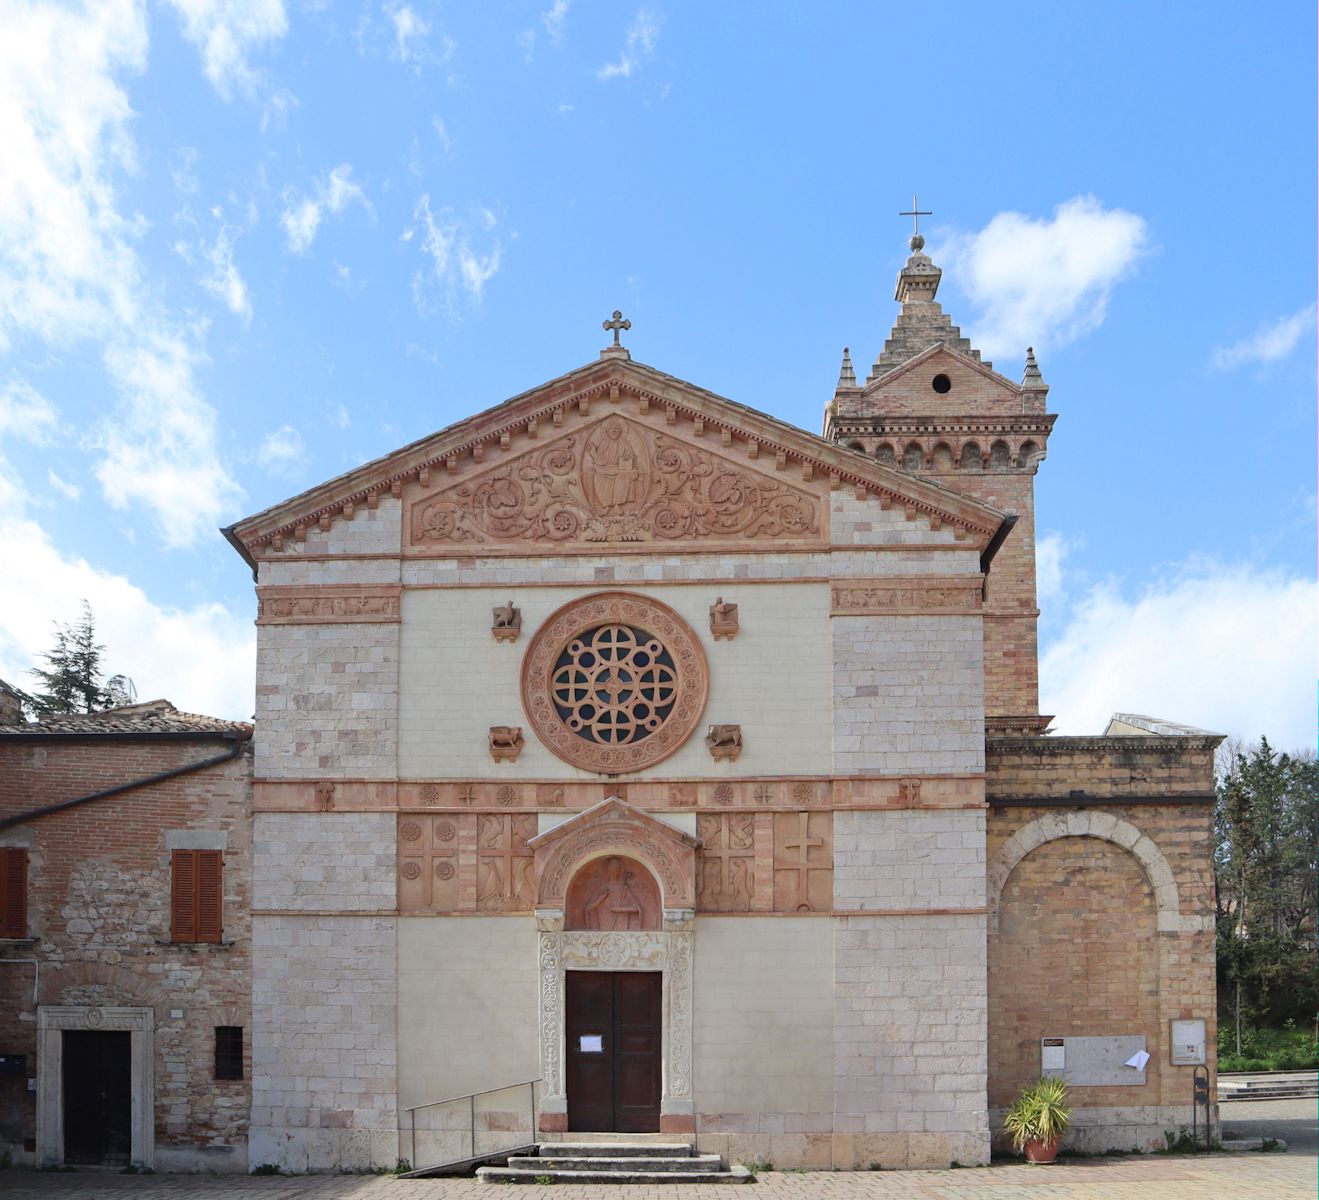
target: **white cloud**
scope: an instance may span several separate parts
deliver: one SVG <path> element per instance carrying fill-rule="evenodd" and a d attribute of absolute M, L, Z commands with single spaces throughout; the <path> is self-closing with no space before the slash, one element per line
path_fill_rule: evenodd
<path fill-rule="evenodd" d="M 339 403 L 331 410 L 331 419 L 338 429 L 347 429 L 351 423 L 351 419 L 349 411 L 343 403 Z"/>
<path fill-rule="evenodd" d="M 1078 196 L 1057 206 L 1051 219 L 1035 219 L 1017 212 L 1000 212 L 979 232 L 953 235 L 931 254 L 979 310 L 969 336 L 988 357 L 1023 356 L 1027 344 L 1038 348 L 1065 344 L 1094 330 L 1104 321 L 1113 286 L 1131 274 L 1150 247 L 1145 219 L 1121 209 L 1105 209 L 1094 196 Z"/>
<path fill-rule="evenodd" d="M 659 38 L 659 23 L 655 15 L 645 8 L 640 8 L 627 31 L 623 48 L 617 61 L 601 67 L 597 72 L 597 79 L 629 78 L 654 50 Z"/>
<path fill-rule="evenodd" d="M 437 115 L 432 115 L 432 125 L 443 149 L 447 155 L 451 149 L 451 140 L 444 121 Z"/>
<path fill-rule="evenodd" d="M 37 523 L 16 514 L 0 512 L 0 543 L 6 547 L 7 567 L 0 575 L 0 677 L 22 688 L 34 684 L 27 672 L 52 645 L 53 621 L 76 622 L 82 597 L 92 606 L 98 640 L 106 646 L 104 661 L 109 672 L 130 675 L 141 699 L 166 697 L 182 709 L 233 719 L 250 719 L 254 708 L 255 639 L 250 613 L 238 618 L 220 603 L 202 603 L 188 610 L 158 605 L 124 576 L 102 570 L 81 558 L 62 555 Z"/>
<path fill-rule="evenodd" d="M 28 383 L 20 379 L 12 379 L 0 392 L 0 437 L 15 436 L 37 445 L 48 445 L 58 425 L 58 417 L 54 406 Z"/>
<path fill-rule="evenodd" d="M 501 250 L 497 239 L 491 251 L 483 254 L 473 249 L 467 227 L 447 210 L 432 214 L 428 195 L 421 195 L 416 204 L 413 217 L 419 222 L 422 235 L 419 248 L 429 261 L 413 278 L 413 294 L 418 307 L 423 313 L 429 310 L 429 294 L 437 287 L 451 306 L 459 286 L 477 301 L 481 299 L 485 285 L 500 269 Z M 489 210 L 481 209 L 477 215 L 487 234 L 494 229 L 495 217 Z M 416 227 L 405 230 L 400 240 L 410 242 Z"/>
<path fill-rule="evenodd" d="M 1252 337 L 1239 341 L 1228 347 L 1216 347 L 1211 356 L 1211 364 L 1219 370 L 1231 370 L 1247 364 L 1273 362 L 1289 356 L 1302 340 L 1315 331 L 1317 306 L 1312 304 L 1261 329 Z"/>
<path fill-rule="evenodd" d="M 1041 609 L 1048 609 L 1053 602 L 1061 600 L 1063 595 L 1062 574 L 1063 562 L 1073 546 L 1064 535 L 1057 533 L 1043 533 L 1037 538 L 1036 551 L 1037 602 Z"/>
<path fill-rule="evenodd" d="M 1262 571 L 1247 565 L 1196 561 L 1149 585 L 1132 598 L 1113 580 L 1091 588 L 1073 608 L 1059 637 L 1043 649 L 1040 665 L 1041 711 L 1055 713 L 1060 733 L 1099 733 L 1114 711 L 1138 712 L 1251 739 L 1263 735 L 1285 749 L 1315 744 L 1314 682 L 1317 645 L 1314 615 L 1319 592 L 1315 582 L 1276 570 Z"/>
<path fill-rule="evenodd" d="M 236 90 L 250 97 L 257 93 L 261 77 L 247 62 L 250 53 L 283 37 L 289 29 L 283 0 L 166 0 L 178 11 L 183 34 L 199 51 L 205 76 L 224 100 L 230 100 Z"/>
<path fill-rule="evenodd" d="M 164 333 L 156 337 L 143 337 L 135 344 L 109 347 L 105 356 L 107 370 L 125 402 L 122 412 L 99 423 L 92 438 L 105 454 L 95 473 L 109 502 L 117 508 L 139 503 L 152 513 L 161 540 L 169 547 L 189 546 L 205 533 L 208 537 L 241 500 L 243 493 L 215 456 L 217 414 L 197 390 L 193 374 L 199 355 L 184 339 Z"/>
<path fill-rule="evenodd" d="M 308 249 L 315 238 L 326 210 L 337 215 L 352 202 L 360 203 L 369 213 L 374 214 L 373 207 L 360 186 L 351 179 L 352 166 L 345 163 L 334 168 L 325 179 L 315 182 L 312 198 L 299 197 L 292 189 L 286 189 L 284 194 L 285 208 L 281 216 L 289 248 L 297 254 Z"/>
<path fill-rule="evenodd" d="M 247 287 L 234 261 L 233 252 L 233 230 L 223 223 L 214 244 L 205 250 L 204 258 L 209 268 L 200 280 L 203 287 L 222 301 L 231 312 L 250 325 L 252 314 L 252 307 Z"/>
<path fill-rule="evenodd" d="M 304 443 L 298 431 L 289 425 L 285 424 L 265 436 L 258 451 L 257 460 L 260 465 L 281 474 L 285 474 L 303 458 L 305 451 Z"/>
<path fill-rule="evenodd" d="M 144 8 L 131 0 L 104 0 L 81 9 L 34 3 L 10 4 L 5 13 L 5 36 L 0 39 L 0 145 L 5 146 L 5 169 L 0 174 L 0 353 L 21 337 L 61 347 L 89 340 L 99 348 L 108 375 L 121 395 L 121 407 L 107 416 L 90 442 L 104 454 L 95 471 L 112 505 L 139 504 L 153 516 L 169 545 L 182 544 L 217 523 L 242 494 L 219 460 L 214 439 L 215 413 L 199 392 L 192 369 L 204 356 L 197 347 L 199 331 L 180 326 L 153 298 L 134 247 L 142 221 L 125 219 L 116 208 L 116 176 L 135 167 L 135 147 L 129 131 L 133 115 L 118 76 L 145 68 L 148 36 Z"/>
<path fill-rule="evenodd" d="M 76 485 L 65 480 L 52 469 L 48 468 L 47 476 L 50 487 L 67 499 L 75 501 L 81 497 L 81 489 Z"/>
<path fill-rule="evenodd" d="M 561 40 L 563 26 L 571 4 L 571 0 L 554 0 L 552 7 L 541 14 L 541 22 L 552 42 L 556 44 Z"/>
<path fill-rule="evenodd" d="M 170 173 L 174 188 L 184 194 L 195 194 L 199 189 L 199 183 L 195 169 L 200 154 L 194 147 L 180 146 L 170 155 Z"/>
<path fill-rule="evenodd" d="M 455 44 L 447 35 L 440 33 L 432 40 L 432 23 L 410 5 L 393 0 L 387 0 L 382 8 L 390 23 L 392 35 L 389 56 L 404 64 L 409 64 L 416 73 L 423 67 L 448 60 L 454 52 Z M 365 20 L 359 31 L 359 42 L 363 40 L 369 27 Z"/>

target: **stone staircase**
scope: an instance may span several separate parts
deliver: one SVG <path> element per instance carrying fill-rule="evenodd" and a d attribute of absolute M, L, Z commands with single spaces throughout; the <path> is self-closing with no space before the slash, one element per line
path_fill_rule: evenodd
<path fill-rule="evenodd" d="M 1263 1100 L 1313 1098 L 1319 1095 L 1319 1075 L 1314 1071 L 1298 1072 L 1275 1072 L 1261 1073 L 1219 1074 L 1217 1091 L 1219 1101 Z"/>
<path fill-rule="evenodd" d="M 613 1141 L 569 1142 L 540 1142 L 537 1155 L 510 1156 L 506 1167 L 480 1167 L 476 1173 L 477 1178 L 489 1183 L 639 1183 L 650 1184 L 681 1183 L 748 1183 L 755 1177 L 741 1164 L 725 1167 L 719 1155 L 699 1154 L 688 1144 Z"/>

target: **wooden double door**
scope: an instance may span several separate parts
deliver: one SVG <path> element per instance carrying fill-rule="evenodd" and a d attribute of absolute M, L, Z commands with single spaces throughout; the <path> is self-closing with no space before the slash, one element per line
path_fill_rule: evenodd
<path fill-rule="evenodd" d="M 567 971 L 565 981 L 566 1075 L 569 1131 L 641 1133 L 659 1131 L 662 1048 L 661 1042 L 662 974 L 658 972 L 617 972 Z"/>

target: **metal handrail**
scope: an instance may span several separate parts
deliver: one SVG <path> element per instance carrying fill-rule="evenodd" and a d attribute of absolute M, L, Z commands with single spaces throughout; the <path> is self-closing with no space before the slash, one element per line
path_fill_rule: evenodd
<path fill-rule="evenodd" d="M 416 1112 L 428 1108 L 467 1100 L 469 1108 L 469 1137 L 470 1159 L 476 1159 L 475 1122 L 475 1099 L 479 1097 L 526 1086 L 529 1090 L 530 1137 L 534 1140 L 536 1131 L 536 1108 L 535 1085 L 543 1081 L 541 1076 L 536 1078 L 466 1094 L 462 1094 L 416 1106 L 410 1106 L 401 1110 L 409 1114 L 410 1132 L 410 1162 L 415 1171 L 418 1167 L 416 1156 Z M 502 1152 L 493 1150 L 494 1155 Z"/>

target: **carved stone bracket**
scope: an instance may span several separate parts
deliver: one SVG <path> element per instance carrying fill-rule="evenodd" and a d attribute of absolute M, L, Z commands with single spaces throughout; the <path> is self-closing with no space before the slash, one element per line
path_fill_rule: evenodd
<path fill-rule="evenodd" d="M 521 633 L 522 615 L 520 609 L 514 606 L 511 600 L 505 605 L 494 607 L 492 611 L 492 633 L 496 641 L 516 641 Z"/>
<path fill-rule="evenodd" d="M 710 726 L 705 740 L 712 757 L 716 760 L 736 761 L 740 754 L 743 746 L 741 726 L 737 724 L 718 724 Z"/>
<path fill-rule="evenodd" d="M 488 744 L 491 757 L 495 762 L 506 761 L 516 761 L 524 746 L 522 727 L 498 726 L 489 727 Z"/>
<path fill-rule="evenodd" d="M 732 640 L 739 632 L 739 613 L 737 604 L 726 603 L 720 595 L 709 609 L 710 630 L 715 640 Z"/>

